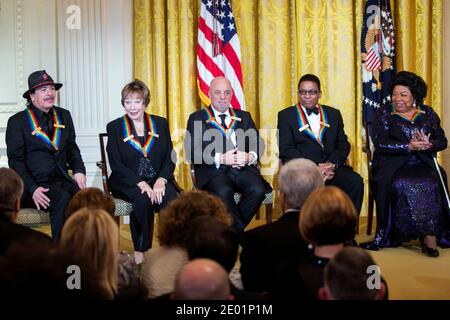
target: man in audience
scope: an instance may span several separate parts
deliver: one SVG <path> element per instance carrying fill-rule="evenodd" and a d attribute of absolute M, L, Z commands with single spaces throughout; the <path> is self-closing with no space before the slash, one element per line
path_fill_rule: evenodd
<path fill-rule="evenodd" d="M 245 289 L 260 292 L 269 291 L 277 266 L 285 260 L 297 260 L 309 254 L 308 246 L 302 237 L 298 229 L 299 213 L 302 206 L 309 194 L 316 189 L 325 186 L 321 174 L 316 164 L 306 159 L 295 159 L 281 167 L 279 178 L 280 194 L 280 201 L 284 214 L 275 222 L 245 232 L 242 251 L 240 256 L 242 281 Z"/>
<path fill-rule="evenodd" d="M 329 261 L 324 270 L 324 286 L 319 289 L 319 298 L 323 300 L 383 300 L 386 292 L 386 284 L 379 274 L 375 274 L 379 270 L 371 256 L 367 252 L 362 249 L 354 247 L 346 247 L 336 254 L 334 258 Z"/>
<path fill-rule="evenodd" d="M 27 240 L 31 242 L 41 242 L 43 246 L 50 248 L 52 243 L 50 238 L 46 235 L 42 233 L 15 223 L 20 209 L 20 201 L 23 190 L 23 183 L 20 177 L 12 169 L 6 168 L 0 168 L 0 256 L 4 255 L 10 245 L 14 241 L 23 242 Z"/>
<path fill-rule="evenodd" d="M 234 297 L 230 293 L 230 287 L 228 279 L 228 275 L 224 269 L 217 263 L 209 259 L 196 259 L 187 263 L 180 271 L 177 276 L 175 283 L 175 292 L 172 297 L 177 300 L 230 300 Z"/>
<path fill-rule="evenodd" d="M 63 85 L 59 83 L 55 83 L 45 70 L 33 72 L 28 79 L 29 89 L 22 95 L 27 101 L 27 108 L 17 113 L 9 118 L 6 131 L 6 142 L 9 167 L 13 169 L 20 175 L 24 182 L 24 193 L 22 201 L 24 207 L 34 206 L 40 209 L 46 209 L 50 211 L 52 236 L 54 240 L 58 239 L 65 220 L 67 206 L 71 198 L 79 189 L 83 189 L 86 185 L 85 167 L 78 147 L 75 140 L 75 131 L 71 116 L 68 110 L 54 106 L 56 99 L 56 93 Z M 68 169 L 73 171 L 73 177 L 69 176 Z"/>

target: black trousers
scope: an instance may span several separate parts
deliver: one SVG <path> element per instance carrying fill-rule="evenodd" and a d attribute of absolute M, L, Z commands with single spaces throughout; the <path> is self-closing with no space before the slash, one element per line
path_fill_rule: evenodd
<path fill-rule="evenodd" d="M 66 219 L 66 211 L 69 203 L 73 196 L 80 190 L 75 182 L 67 180 L 64 177 L 53 182 L 43 183 L 38 184 L 39 186 L 50 189 L 45 194 L 50 200 L 49 208 L 48 209 L 50 214 L 51 224 L 51 229 L 52 237 L 55 242 L 59 240 L 62 228 Z M 31 196 L 33 195 L 25 194 L 22 200 L 22 207 L 29 208 L 37 208 Z"/>
<path fill-rule="evenodd" d="M 364 192 L 364 185 L 363 180 L 360 175 L 353 171 L 351 167 L 347 166 L 342 166 L 335 169 L 335 175 L 332 179 L 327 181 L 325 184 L 335 186 L 339 188 L 345 192 L 349 196 L 353 203 L 359 216 L 361 209 L 363 200 Z"/>
<path fill-rule="evenodd" d="M 262 178 L 260 174 L 253 171 L 247 170 L 245 167 L 240 169 L 231 169 L 221 173 L 212 178 L 209 182 L 204 185 L 202 189 L 210 192 L 216 195 L 223 200 L 233 217 L 233 227 L 239 232 L 243 232 L 245 228 L 251 221 L 256 213 L 259 209 L 261 204 L 265 197 L 265 186 Z M 234 192 L 238 192 L 242 194 L 239 204 L 234 201 Z"/>
<path fill-rule="evenodd" d="M 146 251 L 151 248 L 151 239 L 150 233 L 152 223 L 153 224 L 155 211 L 161 212 L 162 209 L 172 200 L 177 196 L 177 192 L 173 184 L 169 181 L 166 185 L 165 194 L 160 205 L 156 204 L 152 204 L 147 194 L 146 193 L 142 194 L 141 189 L 137 186 L 126 188 L 122 187 L 120 191 L 113 191 L 114 196 L 127 201 L 133 204 L 133 210 L 130 216 L 130 229 L 134 246 L 134 250 L 142 252 Z M 153 187 L 154 182 L 149 185 Z"/>

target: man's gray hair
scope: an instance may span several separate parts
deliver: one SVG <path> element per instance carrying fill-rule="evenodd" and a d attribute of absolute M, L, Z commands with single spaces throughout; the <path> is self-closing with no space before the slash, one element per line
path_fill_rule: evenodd
<path fill-rule="evenodd" d="M 306 199 L 312 191 L 324 186 L 323 178 L 316 164 L 310 160 L 301 158 L 289 161 L 289 162 L 281 167 L 279 178 L 280 191 L 283 193 L 287 208 L 301 208 Z"/>

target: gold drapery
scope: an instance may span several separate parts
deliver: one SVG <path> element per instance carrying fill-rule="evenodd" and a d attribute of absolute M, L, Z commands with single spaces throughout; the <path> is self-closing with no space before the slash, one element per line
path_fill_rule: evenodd
<path fill-rule="evenodd" d="M 243 77 L 247 109 L 261 130 L 267 146 L 266 157 L 262 159 L 264 178 L 276 185 L 274 175 L 277 164 L 276 120 L 278 111 L 296 102 L 296 88 L 299 77 L 305 73 L 314 73 L 321 79 L 323 95 L 320 102 L 340 108 L 344 119 L 345 129 L 352 147 L 350 161 L 356 171 L 366 178 L 365 158 L 362 153 L 361 80 L 360 34 L 365 0 L 231 0 L 241 46 Z M 196 55 L 197 31 L 200 0 L 134 0 L 134 76 L 147 84 L 151 91 L 150 113 L 167 117 L 178 156 L 176 175 L 178 182 L 188 190 L 192 186 L 187 165 L 183 161 L 182 143 L 188 115 L 201 107 L 196 84 Z M 422 76 L 428 84 L 429 92 L 426 103 L 431 104 L 438 114 L 442 114 L 442 49 L 443 5 L 441 0 L 390 0 L 396 31 L 397 70 L 409 70 Z"/>

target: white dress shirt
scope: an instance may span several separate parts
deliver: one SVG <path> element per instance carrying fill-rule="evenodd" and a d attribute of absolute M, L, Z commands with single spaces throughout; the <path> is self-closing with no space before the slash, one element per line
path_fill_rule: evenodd
<path fill-rule="evenodd" d="M 320 114 L 311 113 L 309 116 L 306 110 L 307 108 L 302 105 L 303 110 L 311 129 L 315 136 L 318 137 L 320 132 L 320 126 L 321 128 L 320 121 Z"/>
<path fill-rule="evenodd" d="M 221 120 L 220 115 L 224 114 L 226 115 L 225 122 L 227 128 L 229 127 L 232 121 L 229 109 L 226 110 L 226 112 L 222 113 L 218 111 L 212 106 L 211 109 L 213 110 L 214 116 L 218 124 L 221 124 Z M 234 147 L 237 147 L 237 144 L 236 135 L 233 129 L 231 132 L 230 139 Z M 220 163 L 219 161 L 221 153 L 216 153 L 215 156 L 215 162 L 216 168 L 220 168 Z M 254 156 L 253 161 L 247 164 L 250 165 L 256 162 L 257 160 L 257 154 L 252 151 L 248 152 Z"/>

